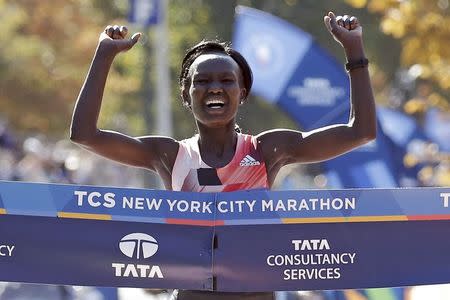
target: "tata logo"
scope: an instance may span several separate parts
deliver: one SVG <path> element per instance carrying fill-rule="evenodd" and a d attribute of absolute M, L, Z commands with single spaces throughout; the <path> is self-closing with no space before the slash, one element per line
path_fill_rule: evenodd
<path fill-rule="evenodd" d="M 325 239 L 310 239 L 308 240 L 292 240 L 292 244 L 294 245 L 294 249 L 297 251 L 312 250 L 330 250 L 329 242 Z"/>
<path fill-rule="evenodd" d="M 137 260 L 143 260 L 152 257 L 158 250 L 158 241 L 153 237 L 144 233 L 132 233 L 123 237 L 119 242 L 119 248 L 122 253 L 129 258 Z M 116 277 L 126 277 L 151 278 L 164 278 L 160 267 L 155 265 L 139 264 L 112 263 L 112 267 L 114 268 Z"/>
<path fill-rule="evenodd" d="M 130 258 L 143 259 L 148 258 L 152 256 L 157 252 L 158 248 L 158 244 L 155 238 L 147 234 L 141 233 L 133 233 L 127 235 L 123 237 L 119 243 L 119 248 L 123 254 Z"/>

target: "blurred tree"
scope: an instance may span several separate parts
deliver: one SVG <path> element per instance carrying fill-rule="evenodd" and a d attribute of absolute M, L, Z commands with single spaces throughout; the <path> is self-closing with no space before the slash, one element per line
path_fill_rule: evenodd
<path fill-rule="evenodd" d="M 128 0 L 109 1 L 93 0 L 54 1 L 48 0 L 0 0 L 0 14 L 4 28 L 0 37 L 0 73 L 2 77 L 0 84 L 0 114 L 8 119 L 19 132 L 37 131 L 57 138 L 65 138 L 69 127 L 72 109 L 95 50 L 98 35 L 107 24 L 127 24 Z M 174 137 L 180 138 L 192 135 L 196 129 L 192 116 L 181 104 L 177 80 L 181 61 L 186 49 L 203 39 L 220 37 L 226 40 L 230 38 L 232 20 L 234 12 L 234 4 L 220 1 L 213 3 L 201 0 L 170 0 L 168 13 L 170 33 L 169 37 L 172 90 L 173 112 L 176 121 Z M 118 130 L 134 135 L 153 133 L 145 131 L 145 120 L 142 115 L 143 101 L 151 101 L 151 99 L 142 99 L 141 89 L 143 77 L 143 64 L 149 61 L 152 71 L 154 66 L 152 57 L 146 57 L 143 48 L 138 45 L 129 52 L 118 56 L 109 75 L 100 120 L 100 126 Z M 130 32 L 143 31 L 144 35 L 141 42 L 157 48 L 152 31 L 130 25 Z M 150 80 L 147 84 L 151 85 L 157 75 L 151 71 Z M 226 16 L 220 13 L 221 9 L 228 11 Z M 221 6 L 217 11 L 213 4 Z"/>
<path fill-rule="evenodd" d="M 0 0 L 0 9 L 3 28 L 0 37 L 0 114 L 7 117 L 19 131 L 35 130 L 57 138 L 66 137 L 74 103 L 87 71 L 100 33 L 107 24 L 127 24 L 128 0 L 105 1 L 101 0 L 79 0 L 63 1 L 41 0 Z M 344 61 L 342 49 L 331 39 L 322 22 L 323 15 L 329 10 L 359 15 L 364 22 L 367 48 L 374 65 L 387 74 L 380 85 L 389 80 L 389 74 L 393 74 L 396 66 L 395 43 L 378 31 L 378 16 L 361 9 L 353 8 L 343 2 L 335 2 L 330 6 L 329 1 L 299 0 L 238 0 L 230 1 L 210 0 L 170 0 L 168 13 L 170 33 L 169 37 L 172 90 L 173 109 L 175 138 L 188 137 L 194 133 L 195 125 L 190 112 L 181 105 L 177 81 L 181 60 L 187 49 L 204 38 L 232 39 L 234 9 L 237 4 L 246 5 L 265 10 L 285 19 L 312 34 L 320 44 L 335 54 L 339 60 Z M 118 56 L 109 75 L 100 121 L 100 126 L 122 131 L 134 135 L 153 133 L 145 130 L 145 120 L 142 115 L 143 106 L 141 89 L 143 77 L 143 66 L 148 60 L 153 71 L 153 57 L 145 57 L 142 45 L 138 45 L 129 52 Z M 295 124 L 281 112 L 265 102 L 251 99 L 242 109 L 237 122 L 246 130 L 256 133 L 269 128 L 280 127 L 296 128 Z M 149 43 L 156 48 L 152 30 L 145 31 L 141 43 Z M 392 50 L 387 58 L 384 54 L 387 43 Z M 152 84 L 157 74 L 151 72 L 148 84 Z M 272 116 L 260 123 L 260 115 Z M 131 33 L 144 29 L 130 26 Z"/>
<path fill-rule="evenodd" d="M 80 84 L 79 75 L 87 52 L 92 52 L 95 45 L 89 42 L 96 39 L 96 33 L 89 29 L 96 25 L 91 20 L 99 18 L 87 4 L 82 5 L 74 1 L 23 0 L 15 1 L 0 1 L 0 15 L 3 27 L 0 37 L 0 59 L 2 80 L 0 84 L 0 111 L 16 128 L 24 130 L 35 130 L 43 132 L 61 132 L 62 128 L 67 128 L 69 124 L 70 108 L 68 104 L 73 102 Z"/>
<path fill-rule="evenodd" d="M 4 66 L 2 80 L 0 109 L 15 127 L 22 130 L 34 130 L 46 133 L 60 135 L 68 130 L 72 107 L 83 79 L 82 74 L 86 72 L 86 64 L 89 57 L 88 53 L 93 53 L 98 34 L 102 28 L 95 21 L 101 24 L 103 19 L 88 2 L 72 1 L 26 1 L 5 1 L 1 2 L 2 23 L 6 29 L 0 38 L 2 45 L 0 49 L 0 58 Z M 123 86 L 133 86 L 130 82 Z"/>
<path fill-rule="evenodd" d="M 380 15 L 382 18 L 380 25 L 381 30 L 385 33 L 401 41 L 401 65 L 409 70 L 410 75 L 434 82 L 436 86 L 440 87 L 449 101 L 450 89 L 450 48 L 448 44 L 450 39 L 450 25 L 449 4 L 449 0 L 437 0 L 433 1 L 427 0 L 399 1 L 393 0 L 345 0 L 354 7 L 362 8 L 366 8 L 369 12 Z M 434 94 L 435 103 L 439 106 L 449 107 L 447 102 L 446 104 L 444 98 Z"/>
<path fill-rule="evenodd" d="M 111 1 L 91 0 L 54 1 L 50 0 L 0 0 L 0 15 L 3 27 L 0 39 L 0 72 L 2 80 L 0 84 L 0 114 L 8 120 L 19 132 L 38 131 L 59 138 L 66 136 L 74 103 L 82 84 L 94 52 L 98 36 L 107 24 L 125 24 L 128 10 L 128 0 Z M 135 47 L 131 52 L 118 56 L 109 75 L 100 121 L 99 125 L 135 134 L 145 134 L 144 120 L 141 115 L 142 105 L 140 91 L 143 68 L 143 63 L 152 58 L 144 57 L 143 47 Z M 171 32 L 170 36 L 171 52 L 174 71 L 179 69 L 178 64 L 185 48 L 193 42 L 200 40 L 203 35 L 201 28 L 209 28 L 209 7 L 199 0 L 171 1 L 169 14 Z M 152 43 L 151 32 L 145 32 L 141 43 Z M 185 116 L 178 124 L 181 129 L 187 128 L 183 125 L 190 115 L 184 112 Z M 183 110 L 179 104 L 175 110 L 175 115 L 180 114 Z M 130 27 L 130 31 L 134 32 L 143 29 Z M 174 98 L 178 96 L 178 89 L 175 85 Z M 172 73 L 174 79 L 177 72 Z"/>

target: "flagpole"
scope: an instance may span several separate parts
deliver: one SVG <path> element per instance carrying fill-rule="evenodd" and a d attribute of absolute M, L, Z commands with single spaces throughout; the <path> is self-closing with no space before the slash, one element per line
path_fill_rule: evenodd
<path fill-rule="evenodd" d="M 144 58 L 145 62 L 144 69 L 144 74 L 142 80 L 142 88 L 144 104 L 144 115 L 148 134 L 172 135 L 172 130 L 170 92 L 170 81 L 168 67 L 168 42 L 167 15 L 167 0 L 129 0 L 129 13 L 128 20 L 132 23 L 144 28 L 149 38 L 144 40 Z M 150 71 L 149 57 L 155 59 L 154 69 L 157 73 L 156 80 L 155 97 L 151 98 Z M 163 188 L 162 182 L 153 173 L 145 172 L 145 184 L 151 187 Z M 155 111 L 156 115 L 152 120 L 150 106 L 154 104 L 156 106 Z M 154 29 L 153 35 L 150 35 L 150 26 Z M 155 127 L 151 126 L 153 120 L 155 120 Z M 153 51 L 154 56 L 151 55 Z"/>
<path fill-rule="evenodd" d="M 158 135 L 172 136 L 173 129 L 172 128 L 171 102 L 170 87 L 170 80 L 168 58 L 169 49 L 168 44 L 168 23 L 167 18 L 168 0 L 160 0 L 160 21 L 155 30 L 154 50 L 156 59 L 157 85 L 156 86 L 156 131 Z"/>

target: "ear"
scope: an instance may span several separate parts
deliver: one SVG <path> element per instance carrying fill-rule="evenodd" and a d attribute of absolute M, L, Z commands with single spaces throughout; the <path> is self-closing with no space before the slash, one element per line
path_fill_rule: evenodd
<path fill-rule="evenodd" d="M 184 87 L 181 90 L 181 97 L 184 105 L 190 109 L 191 109 L 191 100 L 189 96 L 188 90 Z"/>
<path fill-rule="evenodd" d="M 240 98 L 240 103 L 241 105 L 244 104 L 247 99 L 247 90 L 244 88 L 241 89 Z"/>

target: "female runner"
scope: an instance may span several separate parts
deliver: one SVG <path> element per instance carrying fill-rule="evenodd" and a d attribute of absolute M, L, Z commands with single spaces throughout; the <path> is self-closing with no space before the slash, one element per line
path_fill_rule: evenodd
<path fill-rule="evenodd" d="M 238 52 L 223 44 L 215 42 L 201 42 L 188 51 L 183 61 L 179 80 L 183 102 L 192 111 L 199 133 L 191 138 L 179 141 L 169 137 L 154 136 L 131 137 L 117 132 L 96 128 L 107 76 L 115 56 L 132 48 L 140 38 L 139 32 L 127 40 L 127 28 L 109 25 L 100 36 L 98 44 L 91 66 L 75 106 L 71 128 L 71 140 L 96 153 L 116 161 L 154 171 L 161 177 L 166 189 L 175 191 L 216 192 L 263 188 L 270 189 L 281 167 L 293 163 L 304 163 L 324 161 L 345 153 L 374 139 L 376 135 L 376 122 L 374 102 L 362 39 L 362 29 L 357 19 L 346 15 L 337 17 L 331 12 L 324 17 L 325 25 L 335 40 L 343 46 L 348 63 L 347 67 L 351 86 L 351 111 L 348 123 L 329 126 L 306 132 L 282 129 L 269 130 L 254 136 L 238 133 L 235 121 L 239 106 L 247 100 L 252 84 L 252 73 L 246 61 Z M 202 299 L 274 299 L 273 293 L 226 293 L 191 291 L 180 290 L 177 296 L 179 300 Z"/>

